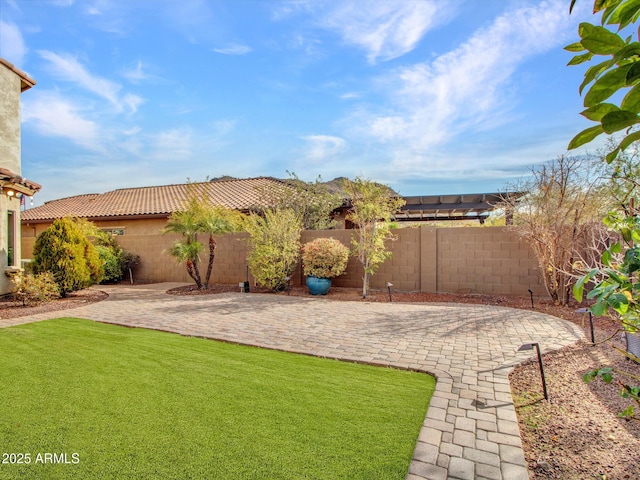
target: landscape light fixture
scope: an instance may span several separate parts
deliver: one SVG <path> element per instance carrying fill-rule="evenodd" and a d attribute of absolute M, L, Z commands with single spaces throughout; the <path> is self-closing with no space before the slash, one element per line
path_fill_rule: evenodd
<path fill-rule="evenodd" d="M 286 276 L 285 279 L 287 283 L 287 293 L 288 297 L 290 295 L 291 285 L 291 278 L 290 276 Z"/>
<path fill-rule="evenodd" d="M 534 293 L 533 293 L 532 289 L 528 289 L 529 294 L 530 292 L 531 303 L 531 307 L 533 310 L 535 309 L 534 304 L 534 296 L 533 298 Z"/>
<path fill-rule="evenodd" d="M 389 296 L 389 301 L 392 302 L 392 297 L 391 288 L 393 285 L 392 283 L 388 282 L 386 284 L 388 290 Z"/>
<path fill-rule="evenodd" d="M 544 398 L 548 401 L 548 394 L 545 376 L 543 364 L 541 354 L 539 343 L 527 343 L 529 344 L 524 344 L 519 347 L 517 351 L 523 351 L 532 350 L 535 346 L 537 353 L 538 359 L 541 376 L 544 394 Z"/>
<path fill-rule="evenodd" d="M 595 344 L 593 317 L 592 312 L 587 308 L 581 308 L 576 311 L 578 313 L 589 313 L 590 330 L 591 338 L 591 344 Z"/>

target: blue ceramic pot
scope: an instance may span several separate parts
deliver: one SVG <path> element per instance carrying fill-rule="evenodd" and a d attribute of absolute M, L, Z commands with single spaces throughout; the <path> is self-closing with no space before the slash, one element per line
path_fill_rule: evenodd
<path fill-rule="evenodd" d="M 326 295 L 331 285 L 331 279 L 325 278 L 320 278 L 312 276 L 306 276 L 306 284 L 311 295 Z"/>

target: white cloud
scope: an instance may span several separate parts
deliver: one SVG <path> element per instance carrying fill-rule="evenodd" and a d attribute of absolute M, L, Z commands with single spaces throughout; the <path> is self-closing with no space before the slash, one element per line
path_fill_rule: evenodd
<path fill-rule="evenodd" d="M 351 1 L 340 3 L 338 7 L 327 15 L 321 23 L 324 27 L 338 31 L 346 43 L 358 46 L 366 51 L 368 61 L 373 64 L 379 59 L 384 61 L 399 57 L 413 50 L 428 30 L 448 18 L 456 3 L 446 3 L 429 0 L 420 0 L 416 1 L 400 0 L 369 1 L 364 8 L 361 1 Z"/>
<path fill-rule="evenodd" d="M 124 135 L 131 136 L 136 135 L 142 131 L 142 128 L 138 126 L 127 129 L 122 131 L 122 132 Z"/>
<path fill-rule="evenodd" d="M 49 62 L 49 68 L 52 74 L 59 79 L 76 83 L 86 90 L 106 99 L 115 106 L 119 107 L 118 93 L 122 87 L 111 81 L 92 74 L 86 70 L 84 66 L 80 64 L 77 59 L 70 55 L 59 55 L 47 50 L 39 50 L 38 53 L 41 57 Z"/>
<path fill-rule="evenodd" d="M 16 11 L 22 13 L 22 11 L 18 4 L 17 4 L 15 0 L 6 0 L 6 3 L 12 8 Z"/>
<path fill-rule="evenodd" d="M 83 109 L 78 105 L 64 98 L 56 92 L 45 92 L 39 91 L 24 98 L 22 110 L 22 121 L 27 125 L 31 124 L 40 133 L 46 136 L 64 137 L 79 145 L 91 150 L 102 151 L 102 146 L 99 140 L 98 126 L 93 121 L 82 118 Z"/>
<path fill-rule="evenodd" d="M 105 14 L 105 11 L 111 10 L 111 4 L 110 0 L 97 0 L 90 4 L 86 5 L 85 13 L 89 15 L 96 16 L 100 16 Z"/>
<path fill-rule="evenodd" d="M 433 60 L 400 69 L 380 80 L 379 85 L 387 94 L 391 108 L 381 111 L 373 112 L 361 107 L 347 120 L 353 131 L 382 143 L 387 143 L 395 158 L 394 166 L 405 172 L 431 169 L 438 148 L 446 146 L 457 135 L 486 128 L 488 123 L 494 128 L 508 120 L 506 113 L 512 108 L 507 92 L 514 73 L 523 62 L 533 56 L 562 44 L 568 35 L 568 28 L 572 21 L 563 9 L 561 0 L 553 0 L 534 5 L 528 4 L 516 10 L 506 12 L 485 29 L 477 31 L 459 47 Z"/>
<path fill-rule="evenodd" d="M 310 10 L 311 2 L 310 0 L 290 0 L 288 1 L 274 2 L 272 12 L 272 20 L 278 21 L 288 17 L 300 11 Z"/>
<path fill-rule="evenodd" d="M 193 135 L 190 129 L 186 128 L 175 128 L 151 136 L 151 143 L 155 148 L 155 152 L 153 156 L 156 160 L 165 161 L 172 161 L 178 163 L 188 160 L 192 154 Z"/>
<path fill-rule="evenodd" d="M 45 50 L 39 50 L 38 53 L 42 58 L 49 62 L 49 68 L 53 76 L 62 80 L 72 82 L 78 85 L 82 88 L 100 97 L 105 99 L 110 103 L 120 112 L 127 108 L 130 113 L 135 113 L 139 105 L 145 101 L 142 98 L 133 94 L 126 94 L 120 96 L 121 85 L 115 82 L 91 73 L 73 56 L 66 54 L 61 55 Z"/>
<path fill-rule="evenodd" d="M 253 50 L 248 46 L 239 44 L 229 44 L 224 47 L 220 48 L 214 48 L 213 51 L 221 54 L 230 55 L 243 55 L 248 53 Z"/>
<path fill-rule="evenodd" d="M 27 51 L 28 51 L 20 31 L 16 25 L 0 21 L 0 56 L 17 66 L 18 68 L 22 68 Z"/>
<path fill-rule="evenodd" d="M 141 81 L 145 80 L 151 77 L 149 74 L 143 71 L 143 65 L 142 61 L 137 61 L 136 67 L 123 71 L 122 74 L 124 77 L 132 83 L 137 83 Z"/>
<path fill-rule="evenodd" d="M 302 137 L 302 138 L 308 142 L 306 153 L 306 158 L 313 162 L 318 162 L 337 155 L 346 149 L 347 143 L 345 140 L 339 137 L 324 135 L 311 135 Z"/>
<path fill-rule="evenodd" d="M 142 97 L 132 94 L 125 94 L 122 99 L 122 104 L 127 106 L 130 110 L 130 114 L 136 113 L 138 106 L 144 103 L 146 101 Z"/>

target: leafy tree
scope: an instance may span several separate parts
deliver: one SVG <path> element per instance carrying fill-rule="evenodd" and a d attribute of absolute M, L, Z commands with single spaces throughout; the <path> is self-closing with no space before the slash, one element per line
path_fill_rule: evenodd
<path fill-rule="evenodd" d="M 104 273 L 103 264 L 99 257 L 98 253 L 76 222 L 70 218 L 56 219 L 51 226 L 37 237 L 34 247 L 33 271 L 36 275 L 47 271 L 52 273 L 63 297 L 69 293 L 84 288 L 101 281 Z"/>
<path fill-rule="evenodd" d="M 634 143 L 623 152 L 621 152 L 609 163 L 607 172 L 608 180 L 607 190 L 611 198 L 612 209 L 618 211 L 627 216 L 638 214 L 638 204 L 637 200 L 640 192 L 640 161 L 638 148 L 638 144 Z M 615 140 L 610 140 L 609 145 L 615 144 Z"/>
<path fill-rule="evenodd" d="M 203 288 L 199 267 L 199 257 L 204 245 L 197 241 L 197 236 L 199 229 L 199 215 L 200 209 L 196 199 L 191 198 L 185 210 L 176 211 L 172 213 L 162 233 L 173 233 L 181 235 L 184 239 L 175 242 L 173 246 L 169 249 L 169 253 L 180 263 L 185 262 L 187 271 L 189 275 L 195 282 L 199 290 Z"/>
<path fill-rule="evenodd" d="M 208 288 L 213 268 L 217 243 L 216 236 L 226 233 L 238 231 L 242 228 L 243 215 L 239 212 L 224 207 L 208 205 L 204 202 L 200 204 L 201 209 L 199 223 L 199 231 L 208 237 L 209 256 L 207 268 L 204 281 L 204 288 Z"/>
<path fill-rule="evenodd" d="M 300 180 L 295 173 L 286 172 L 291 176 L 280 185 L 273 184 L 259 191 L 264 206 L 256 206 L 254 210 L 261 212 L 267 209 L 292 209 L 301 217 L 304 230 L 322 230 L 335 228 L 336 222 L 332 216 L 332 212 L 343 204 L 342 196 L 338 193 L 330 192 L 319 175 L 314 182 L 307 182 Z"/>
<path fill-rule="evenodd" d="M 585 110 L 581 114 L 598 124 L 581 132 L 573 138 L 569 145 L 570 149 L 586 144 L 604 133 L 610 135 L 624 130 L 621 140 L 613 140 L 613 144 L 606 156 L 606 161 L 610 163 L 640 139 L 640 132 L 636 128 L 640 121 L 640 44 L 636 27 L 640 14 L 640 3 L 636 0 L 594 0 L 594 13 L 601 13 L 601 25 L 582 23 L 579 29 L 580 40 L 564 48 L 578 54 L 568 64 L 575 65 L 597 58 L 606 58 L 587 70 L 579 92 L 591 84 L 584 97 Z M 619 233 L 621 240 L 615 243 L 602 254 L 601 260 L 602 266 L 592 269 L 574 285 L 574 295 L 581 301 L 586 283 L 594 283 L 595 287 L 588 293 L 587 298 L 596 299 L 591 311 L 596 315 L 606 314 L 611 310 L 615 311 L 623 327 L 630 333 L 636 333 L 640 325 L 640 218 L 634 193 L 629 193 L 623 213 L 611 212 L 605 219 L 605 224 Z M 622 396 L 633 400 L 640 407 L 640 389 L 620 381 Z M 586 380 L 600 376 L 606 381 L 611 381 L 611 372 L 602 369 L 587 373 Z M 637 178 L 627 171 L 629 184 L 637 186 Z M 634 417 L 634 406 L 630 406 L 622 415 Z M 618 106 L 612 99 L 624 93 Z M 577 0 L 571 0 L 572 9 Z"/>
<path fill-rule="evenodd" d="M 358 177 L 353 181 L 344 179 L 343 186 L 350 198 L 352 208 L 347 217 L 357 229 L 352 236 L 352 243 L 354 254 L 362 264 L 364 271 L 362 295 L 366 298 L 369 288 L 370 278 L 377 270 L 392 254 L 386 248 L 385 241 L 394 238 L 391 229 L 394 215 L 405 203 L 403 199 L 392 194 L 388 187 L 372 181 Z"/>
<path fill-rule="evenodd" d="M 245 229 L 250 235 L 248 242 L 251 248 L 248 257 L 248 263 L 252 273 L 259 284 L 274 291 L 283 290 L 287 284 L 287 278 L 292 275 L 298 263 L 300 256 L 300 238 L 303 227 L 299 213 L 291 209 L 286 208 L 282 209 L 277 208 L 265 210 L 262 215 L 253 213 L 245 219 Z"/>
<path fill-rule="evenodd" d="M 576 65 L 596 59 L 603 60 L 588 68 L 579 89 L 581 95 L 585 88 L 590 85 L 584 96 L 585 109 L 581 114 L 586 118 L 597 123 L 576 135 L 569 144 L 570 150 L 590 142 L 602 134 L 613 134 L 624 130 L 627 134 L 613 145 L 611 150 L 607 155 L 607 162 L 611 161 L 621 152 L 640 139 L 640 131 L 633 131 L 635 126 L 640 124 L 640 47 L 637 30 L 629 28 L 629 35 L 623 38 L 622 34 L 632 23 L 636 23 L 640 14 L 640 4 L 635 0 L 594 0 L 594 13 L 602 12 L 601 25 L 596 25 L 586 22 L 580 24 L 579 29 L 580 40 L 565 47 L 568 51 L 578 53 L 568 64 Z M 619 106 L 611 98 L 621 91 L 625 93 Z M 617 32 L 612 31 L 604 25 L 616 28 Z M 576 0 L 572 0 L 570 9 L 575 5 Z"/>
<path fill-rule="evenodd" d="M 199 190 L 196 184 L 190 184 L 183 210 L 179 210 L 172 213 L 163 232 L 179 234 L 183 237 L 181 241 L 175 242 L 168 252 L 180 262 L 186 263 L 187 272 L 195 282 L 198 289 L 208 288 L 215 258 L 216 242 L 215 236 L 226 233 L 239 230 L 242 216 L 239 212 L 224 207 L 212 205 L 205 190 Z M 209 253 L 206 274 L 203 282 L 200 271 L 200 255 L 204 248 L 203 244 L 198 241 L 198 234 L 205 234 L 208 238 Z"/>
<path fill-rule="evenodd" d="M 535 253 L 546 291 L 556 304 L 567 305 L 571 296 L 571 288 L 574 276 L 574 264 L 577 260 L 585 258 L 590 246 L 594 227 L 606 212 L 606 191 L 599 162 L 592 158 L 560 156 L 553 161 L 532 170 L 530 176 L 511 189 L 528 193 L 521 198 L 506 195 L 503 199 L 507 208 L 513 212 L 513 229 L 526 240 Z"/>

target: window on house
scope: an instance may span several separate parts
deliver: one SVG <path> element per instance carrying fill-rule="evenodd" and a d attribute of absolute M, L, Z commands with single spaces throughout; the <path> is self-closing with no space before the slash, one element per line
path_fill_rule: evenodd
<path fill-rule="evenodd" d="M 113 236 L 117 236 L 124 235 L 125 232 L 124 228 L 101 228 L 100 230 Z"/>
<path fill-rule="evenodd" d="M 15 220 L 16 218 L 15 211 L 8 210 L 7 215 L 7 266 L 15 266 L 15 256 L 16 246 L 15 242 L 16 238 L 16 225 Z"/>

